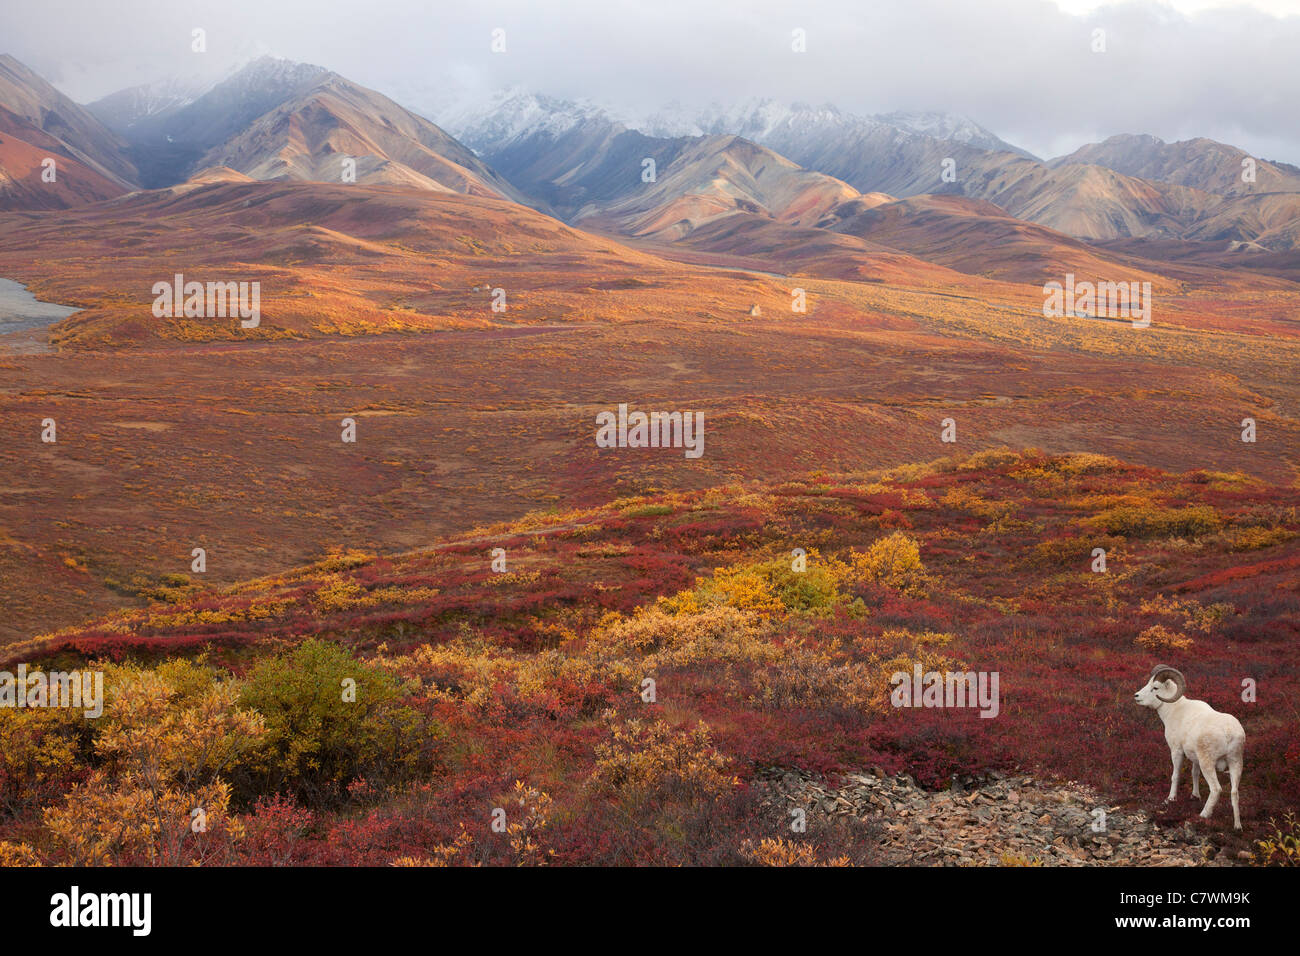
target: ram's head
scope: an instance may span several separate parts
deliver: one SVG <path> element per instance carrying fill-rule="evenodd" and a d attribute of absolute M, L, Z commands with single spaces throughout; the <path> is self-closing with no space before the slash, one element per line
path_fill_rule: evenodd
<path fill-rule="evenodd" d="M 1135 693 L 1135 700 L 1139 705 L 1157 709 L 1162 703 L 1171 703 L 1186 695 L 1186 681 L 1182 673 L 1175 668 L 1165 665 L 1157 665 L 1153 670 L 1146 684 Z"/>

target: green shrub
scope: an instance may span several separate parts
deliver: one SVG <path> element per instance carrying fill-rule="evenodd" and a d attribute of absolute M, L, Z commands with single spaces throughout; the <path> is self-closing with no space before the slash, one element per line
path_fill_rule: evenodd
<path fill-rule="evenodd" d="M 781 615 L 791 612 L 812 612 L 823 611 L 843 603 L 846 598 L 839 592 L 835 571 L 815 549 L 806 555 L 807 570 L 800 572 L 793 571 L 791 558 L 783 556 L 761 562 L 716 569 L 712 576 L 697 580 L 695 590 L 667 602 L 672 610 L 686 610 L 720 604 L 769 615 Z M 693 600 L 684 603 L 683 598 L 688 596 Z"/>
<path fill-rule="evenodd" d="M 345 799 L 348 783 L 363 778 L 373 787 L 392 785 L 432 765 L 432 743 L 441 732 L 425 715 L 402 703 L 403 687 L 385 671 L 355 659 L 346 648 L 311 639 L 287 654 L 261 662 L 252 670 L 240 698 L 241 705 L 254 709 L 265 717 L 266 732 L 261 745 L 243 767 L 243 778 L 237 780 L 250 795 L 291 790 L 307 806 L 331 805 Z"/>

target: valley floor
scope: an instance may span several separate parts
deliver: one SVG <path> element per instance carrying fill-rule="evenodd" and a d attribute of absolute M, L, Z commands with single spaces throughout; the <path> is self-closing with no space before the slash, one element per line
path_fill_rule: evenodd
<path fill-rule="evenodd" d="M 1 666 L 105 670 L 106 714 L 94 725 L 59 710 L 0 710 L 0 858 L 12 861 L 381 864 L 674 863 L 1257 863 L 1287 861 L 1300 765 L 1295 725 L 1300 624 L 1300 492 L 1233 471 L 1169 473 L 1092 454 L 1055 455 L 1005 449 L 891 469 L 639 495 L 572 511 L 541 512 L 398 556 L 339 550 L 319 563 L 216 589 L 180 573 L 147 590 L 149 604 L 6 648 Z M 1157 717 L 1132 701 L 1156 663 L 1175 661 L 1194 696 L 1241 718 L 1249 740 L 1239 833 L 1225 799 L 1208 822 L 1187 793 L 1166 807 L 1169 755 Z M 898 707 L 893 694 L 897 673 L 997 675 L 997 707 Z M 142 829 L 120 829 L 117 815 L 139 805 L 159 808 Z M 210 835 L 188 835 L 188 806 L 207 808 Z M 138 760 L 161 761 L 162 775 L 131 774 Z M 194 765 L 195 739 L 221 760 Z M 805 830 L 791 830 L 791 807 L 807 809 Z M 1104 834 L 1092 829 L 1098 807 L 1107 813 Z"/>

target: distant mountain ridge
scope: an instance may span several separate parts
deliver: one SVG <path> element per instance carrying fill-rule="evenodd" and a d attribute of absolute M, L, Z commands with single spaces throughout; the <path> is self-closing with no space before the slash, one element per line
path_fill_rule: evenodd
<path fill-rule="evenodd" d="M 520 199 L 514 188 L 447 133 L 385 97 L 320 66 L 262 56 L 191 99 L 180 84 L 162 84 L 163 97 L 152 98 L 157 88 L 135 88 L 107 97 L 94 104 L 101 114 L 115 119 L 139 160 L 142 185 L 153 188 L 172 185 L 210 167 L 227 167 L 257 180 L 345 181 L 345 160 L 352 159 L 356 166 L 346 172 L 357 182 Z"/>
<path fill-rule="evenodd" d="M 120 90 L 87 104 L 86 109 L 106 126 L 122 136 L 141 123 L 159 122 L 167 116 L 188 105 L 208 91 L 213 84 L 169 78 Z"/>
<path fill-rule="evenodd" d="M 127 144 L 85 109 L 78 105 L 13 57 L 0 54 L 0 208 L 59 208 L 110 198 L 130 190 L 139 173 L 129 158 Z M 44 178 L 46 159 L 54 160 L 53 183 Z"/>
<path fill-rule="evenodd" d="M 962 272 L 1020 280 L 1061 268 L 1106 269 L 1106 255 L 1050 228 L 1018 220 L 992 204 L 953 196 L 950 204 L 897 198 L 881 190 L 864 192 L 838 178 L 800 165 L 773 148 L 731 133 L 654 136 L 628 126 L 594 104 L 568 102 L 515 90 L 497 95 L 491 108 L 466 111 L 468 122 L 451 119 L 448 124 L 541 207 L 581 227 L 657 243 L 670 243 L 751 262 L 768 271 L 800 271 L 880 281 L 939 277 L 935 265 Z M 899 142 L 921 143 L 941 154 L 984 155 L 978 151 L 877 123 L 862 124 L 830 109 L 798 113 L 798 126 L 852 127 Z M 749 114 L 718 122 L 718 127 L 737 125 L 768 140 L 794 128 L 796 113 L 766 101 Z M 1040 164 L 1005 152 L 1000 155 L 1034 169 Z"/>
<path fill-rule="evenodd" d="M 770 98 L 752 100 L 731 106 L 715 105 L 703 110 L 689 111 L 676 106 L 665 108 L 639 120 L 623 119 L 626 125 L 651 135 L 670 137 L 688 135 L 731 134 L 769 145 L 768 139 L 782 129 L 789 135 L 797 135 L 802 130 L 814 132 L 829 123 L 865 131 L 887 129 L 961 144 L 989 151 L 1003 151 L 1033 159 L 1032 154 L 1003 140 L 991 131 L 967 118 L 936 112 L 903 112 L 862 116 L 843 111 L 831 104 L 816 106 L 800 103 L 786 103 Z"/>
<path fill-rule="evenodd" d="M 1207 139 L 1168 145 L 1154 137 L 1115 137 L 1050 162 L 1039 160 L 971 121 L 936 113 L 896 113 L 860 118 L 829 105 L 817 107 L 759 99 L 727 109 L 699 111 L 669 108 L 638 120 L 619 120 L 609 111 L 589 103 L 576 103 L 513 89 L 448 121 L 458 135 L 528 194 L 561 216 L 588 215 L 583 203 L 615 200 L 634 166 L 650 158 L 662 169 L 702 136 L 735 136 L 762 146 L 807 170 L 835 178 L 863 193 L 905 198 L 929 194 L 954 195 L 994 204 L 1005 213 L 1076 238 L 1094 241 L 1141 238 L 1226 242 L 1277 250 L 1296 249 L 1291 200 L 1267 197 L 1271 191 L 1300 192 L 1300 169 L 1256 160 L 1256 183 L 1239 183 L 1245 152 Z"/>
<path fill-rule="evenodd" d="M 814 249 L 830 249 L 835 256 L 897 252 L 966 271 L 981 272 L 979 258 L 957 248 L 964 241 L 1018 248 L 1027 262 L 1070 262 L 1104 253 L 1083 251 L 1077 242 L 1169 241 L 1216 244 L 1221 251 L 1288 252 L 1300 248 L 1300 168 L 1251 157 L 1237 148 L 1202 138 L 1169 144 L 1153 136 L 1115 136 L 1045 163 L 969 119 L 936 112 L 857 116 L 835 108 L 761 99 L 700 110 L 671 106 L 637 119 L 589 101 L 572 101 L 511 87 L 480 101 L 465 100 L 441 118 L 450 132 L 384 96 L 320 66 L 270 57 L 254 60 L 217 82 L 165 80 L 116 92 L 83 109 L 11 57 L 0 57 L 0 207 L 54 208 L 111 198 L 134 188 L 172 187 L 201 176 L 393 186 L 511 200 L 579 225 L 653 242 L 684 242 L 724 254 L 759 248 L 775 255 L 784 236 L 809 261 Z M 58 190 L 40 182 L 41 161 L 49 154 L 62 156 Z M 1026 274 L 1003 255 L 994 273 Z"/>
<path fill-rule="evenodd" d="M 1245 150 L 1204 138 L 1168 143 L 1152 135 L 1123 134 L 1110 137 L 1102 142 L 1086 145 L 1068 155 L 1051 160 L 1048 165 L 1054 168 L 1075 164 L 1088 164 L 1102 166 L 1128 176 L 1190 187 L 1222 195 L 1234 196 L 1265 192 L 1300 192 L 1300 167 L 1252 157 Z"/>

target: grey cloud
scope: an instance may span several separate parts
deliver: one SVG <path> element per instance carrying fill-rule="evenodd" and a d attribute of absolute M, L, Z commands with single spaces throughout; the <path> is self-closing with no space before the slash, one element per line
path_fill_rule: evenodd
<path fill-rule="evenodd" d="M 966 115 L 1041 156 L 1055 155 L 1118 132 L 1147 132 L 1170 140 L 1201 135 L 1230 142 L 1263 156 L 1300 164 L 1300 132 L 1290 120 L 1300 96 L 1300 17 L 1277 18 L 1245 4 L 1186 16 L 1161 3 L 1139 0 L 1070 16 L 1048 0 L 859 0 L 713 0 L 585 0 L 452 3 L 405 0 L 344 3 L 250 0 L 177 4 L 160 0 L 45 0 L 38 4 L 5 4 L 0 31 L 9 51 L 81 101 L 168 74 L 212 73 L 262 51 L 324 65 L 419 109 L 445 103 L 454 89 L 482 90 L 516 84 L 556 96 L 598 99 L 634 112 L 649 111 L 675 100 L 692 107 L 762 97 L 836 104 L 851 111 L 934 110 Z M 209 52 L 201 57 L 189 51 L 190 29 L 208 30 Z M 507 54 L 490 52 L 490 30 L 506 29 Z M 807 30 L 808 53 L 791 52 L 791 29 Z M 1090 52 L 1091 30 L 1105 28 L 1107 53 Z"/>

